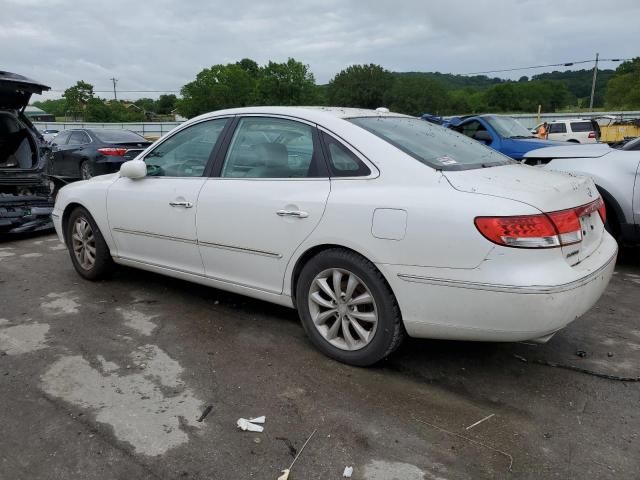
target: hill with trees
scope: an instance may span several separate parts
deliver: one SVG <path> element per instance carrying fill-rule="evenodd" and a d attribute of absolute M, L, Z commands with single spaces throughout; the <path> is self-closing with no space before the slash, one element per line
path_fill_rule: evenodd
<path fill-rule="evenodd" d="M 58 117 L 64 116 L 89 121 L 119 122 L 152 120 L 175 110 L 188 118 L 207 112 L 227 108 L 255 105 L 328 105 L 367 108 L 387 107 L 394 111 L 415 115 L 427 112 L 440 115 L 469 114 L 488 112 L 536 112 L 540 104 L 543 112 L 588 108 L 593 70 L 557 71 L 509 80 L 479 75 L 472 76 L 426 72 L 392 72 L 376 64 L 351 65 L 336 74 L 327 85 L 317 85 L 309 66 L 293 58 L 281 63 L 271 61 L 261 66 L 253 60 L 246 58 L 234 63 L 216 64 L 199 72 L 194 80 L 182 86 L 180 99 L 173 95 L 161 95 L 158 99 L 142 98 L 134 102 L 108 101 L 95 96 L 92 85 L 81 80 L 65 91 L 62 99 L 33 103 L 38 107 Z M 599 70 L 594 99 L 594 108 L 640 109 L 640 57 L 623 63 L 615 70 Z"/>

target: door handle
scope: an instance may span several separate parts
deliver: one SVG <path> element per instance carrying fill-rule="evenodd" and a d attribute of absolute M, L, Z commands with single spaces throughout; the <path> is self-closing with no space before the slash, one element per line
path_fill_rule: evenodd
<path fill-rule="evenodd" d="M 279 216 L 283 217 L 287 216 L 288 217 L 305 218 L 306 218 L 310 215 L 306 212 L 302 211 L 282 210 L 279 210 L 275 213 Z"/>
<path fill-rule="evenodd" d="M 169 205 L 173 207 L 178 207 L 191 208 L 193 207 L 193 203 L 186 201 L 171 201 L 173 202 L 169 202 Z"/>

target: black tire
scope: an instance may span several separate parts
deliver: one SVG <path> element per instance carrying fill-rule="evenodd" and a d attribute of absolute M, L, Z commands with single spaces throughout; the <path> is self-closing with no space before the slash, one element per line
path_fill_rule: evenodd
<path fill-rule="evenodd" d="M 88 159 L 82 161 L 79 168 L 79 175 L 82 180 L 86 180 L 92 178 L 94 175 L 94 170 L 92 165 L 90 161 Z"/>
<path fill-rule="evenodd" d="M 86 209 L 82 207 L 77 207 L 71 213 L 67 221 L 65 238 L 73 266 L 79 275 L 88 280 L 94 281 L 102 279 L 106 277 L 112 272 L 114 265 L 109 249 L 95 221 Z M 82 265 L 76 255 L 74 248 L 73 236 L 76 225 L 79 220 L 84 220 L 89 226 L 93 235 L 93 241 L 95 248 L 94 264 L 87 268 Z"/>
<path fill-rule="evenodd" d="M 308 261 L 301 270 L 296 286 L 296 304 L 304 330 L 314 346 L 329 357 L 344 363 L 356 366 L 370 366 L 384 359 L 398 348 L 406 335 L 399 307 L 393 292 L 382 275 L 372 263 L 355 252 L 339 248 L 335 248 L 323 251 Z M 310 290 L 316 276 L 329 269 L 341 269 L 355 274 L 369 291 L 375 302 L 378 323 L 373 336 L 365 346 L 357 350 L 344 350 L 333 345 L 321 334 L 314 324 L 309 304 Z"/>

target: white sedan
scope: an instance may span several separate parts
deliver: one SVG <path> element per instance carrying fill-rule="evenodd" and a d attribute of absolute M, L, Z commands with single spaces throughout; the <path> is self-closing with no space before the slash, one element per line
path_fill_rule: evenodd
<path fill-rule="evenodd" d="M 614 268 L 618 245 L 603 227 L 606 214 L 594 183 L 588 178 L 550 172 L 519 164 L 456 132 L 411 117 L 385 112 L 336 108 L 256 107 L 213 112 L 190 120 L 122 166 L 120 172 L 64 186 L 57 197 L 53 218 L 59 238 L 67 244 L 74 267 L 82 277 L 91 280 L 103 277 L 117 262 L 296 308 L 311 343 L 331 357 L 355 365 L 371 365 L 397 349 L 404 336 L 483 341 L 543 341 L 587 311 L 603 293 Z"/>

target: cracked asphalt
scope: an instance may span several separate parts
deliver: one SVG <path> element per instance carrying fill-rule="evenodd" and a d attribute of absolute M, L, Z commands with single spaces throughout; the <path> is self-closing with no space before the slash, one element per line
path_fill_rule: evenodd
<path fill-rule="evenodd" d="M 476 343 L 410 340 L 397 354 L 375 368 L 361 369 L 338 364 L 316 352 L 305 338 L 294 311 L 247 298 L 137 270 L 120 268 L 111 280 L 95 283 L 84 281 L 74 272 L 66 250 L 53 235 L 0 240 L 0 479 L 276 479 L 313 431 L 317 431 L 293 467 L 290 479 L 340 479 L 345 466 L 354 466 L 353 479 L 384 480 L 517 478 L 534 479 L 569 478 L 640 479 L 640 382 L 631 380 L 640 376 L 640 253 L 624 251 L 608 290 L 593 310 L 543 345 Z M 243 432 L 236 427 L 236 420 L 266 415 L 263 433 Z"/>

